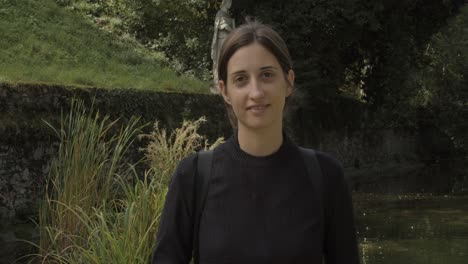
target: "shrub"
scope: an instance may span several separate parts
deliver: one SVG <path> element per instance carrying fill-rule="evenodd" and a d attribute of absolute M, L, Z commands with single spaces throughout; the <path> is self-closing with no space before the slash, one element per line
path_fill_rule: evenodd
<path fill-rule="evenodd" d="M 112 121 L 107 116 L 101 117 L 99 112 L 87 111 L 83 102 L 73 101 L 70 113 L 62 119 L 60 129 L 53 129 L 61 141 L 57 156 L 52 163 L 45 198 L 40 209 L 39 216 L 40 238 L 39 253 L 32 257 L 31 262 L 38 260 L 44 263 L 148 263 L 155 246 L 156 235 L 167 189 L 167 184 L 178 160 L 201 147 L 208 148 L 207 140 L 197 133 L 198 126 L 206 120 L 202 118 L 194 122 L 186 121 L 168 137 L 165 129 L 160 129 L 156 121 L 152 134 L 142 136 L 151 140 L 145 152 L 151 166 L 140 180 L 134 165 L 123 165 L 123 158 L 141 127 L 137 126 L 139 118 L 131 118 L 122 129 L 117 127 L 118 120 Z M 218 145 L 223 139 L 218 139 L 211 147 Z"/>

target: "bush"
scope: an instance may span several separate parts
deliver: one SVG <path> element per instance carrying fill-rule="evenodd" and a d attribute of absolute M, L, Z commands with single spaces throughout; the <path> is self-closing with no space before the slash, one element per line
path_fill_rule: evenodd
<path fill-rule="evenodd" d="M 57 157 L 52 163 L 46 195 L 41 207 L 39 220 L 40 236 L 39 252 L 30 262 L 38 260 L 42 263 L 148 263 L 155 247 L 156 235 L 167 189 L 167 184 L 178 160 L 202 146 L 208 148 L 206 140 L 196 132 L 203 119 L 193 122 L 187 121 L 167 138 L 165 130 L 158 127 L 158 122 L 155 123 L 155 131 L 148 135 L 141 135 L 151 140 L 145 154 L 153 167 L 146 171 L 141 180 L 138 176 L 134 165 L 124 166 L 122 159 L 141 127 L 137 126 L 138 118 L 131 118 L 124 127 L 117 129 L 117 122 L 87 110 L 82 102 L 73 101 L 70 114 L 62 118 L 60 129 L 53 129 L 61 141 Z M 220 138 L 211 148 L 220 143 Z"/>

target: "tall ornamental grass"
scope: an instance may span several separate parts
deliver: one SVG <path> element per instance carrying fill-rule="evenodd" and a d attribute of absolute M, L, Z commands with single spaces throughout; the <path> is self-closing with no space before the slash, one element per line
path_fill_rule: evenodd
<path fill-rule="evenodd" d="M 205 117 L 202 117 L 194 121 L 184 121 L 181 127 L 174 130 L 169 134 L 167 133 L 166 129 L 159 127 L 159 123 L 157 121 L 154 123 L 153 132 L 147 135 L 142 135 L 142 137 L 148 138 L 150 141 L 146 149 L 146 156 L 150 163 L 152 169 L 155 174 L 155 180 L 158 180 L 157 185 L 163 187 L 167 187 L 168 183 L 177 164 L 181 159 L 196 151 L 201 149 L 206 150 L 214 148 L 224 142 L 224 138 L 220 137 L 211 145 L 206 138 L 197 132 L 200 126 L 207 121 Z"/>
<path fill-rule="evenodd" d="M 62 119 L 60 129 L 54 129 L 60 140 L 59 151 L 51 166 L 45 198 L 41 207 L 39 220 L 40 234 L 39 253 L 31 258 L 31 263 L 148 263 L 155 245 L 157 229 L 167 190 L 167 183 L 178 159 L 203 147 L 208 148 L 207 141 L 196 132 L 203 119 L 193 122 L 186 122 L 167 137 L 166 129 L 160 129 L 156 121 L 154 131 L 150 134 L 141 136 L 149 138 L 149 145 L 145 150 L 146 156 L 152 167 L 139 177 L 133 165 L 128 164 L 124 166 L 123 157 L 139 131 L 138 118 L 132 118 L 125 127 L 118 129 L 115 121 L 87 110 L 82 102 L 74 101 L 70 113 Z M 223 141 L 219 139 L 212 147 Z"/>
<path fill-rule="evenodd" d="M 41 206 L 39 214 L 41 258 L 43 262 L 65 261 L 67 264 L 69 258 L 74 263 L 81 263 L 80 259 L 75 259 L 76 253 L 89 246 L 89 237 L 94 231 L 88 220 L 95 220 L 110 207 L 114 209 L 121 209 L 114 205 L 118 176 L 128 176 L 131 171 L 123 167 L 122 159 L 139 130 L 138 123 L 138 118 L 131 118 L 124 128 L 118 129 L 115 121 L 110 120 L 108 116 L 102 117 L 98 112 L 88 111 L 82 101 L 72 100 L 70 113 L 66 116 L 62 116 L 60 129 L 54 129 L 60 141 L 57 157 L 52 161 L 44 201 Z"/>

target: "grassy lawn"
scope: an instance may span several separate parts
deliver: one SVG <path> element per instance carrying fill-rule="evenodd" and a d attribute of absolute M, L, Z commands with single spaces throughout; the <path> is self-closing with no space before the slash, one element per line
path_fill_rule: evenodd
<path fill-rule="evenodd" d="M 208 83 L 190 77 L 180 76 L 167 66 L 166 60 L 162 54 L 150 52 L 130 38 L 120 38 L 99 28 L 80 14 L 71 10 L 58 6 L 54 0 L 0 0 L 0 82 L 35 82 L 82 86 L 92 86 L 108 88 L 128 88 L 147 89 L 164 91 L 199 92 L 204 93 L 208 92 Z"/>

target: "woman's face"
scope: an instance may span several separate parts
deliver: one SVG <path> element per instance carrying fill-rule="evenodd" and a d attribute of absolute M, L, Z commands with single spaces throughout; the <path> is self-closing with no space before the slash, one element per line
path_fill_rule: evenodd
<path fill-rule="evenodd" d="M 292 91 L 292 85 L 294 81 L 294 74 L 291 69 L 286 77 L 276 57 L 260 44 L 255 42 L 254 43 L 243 47 L 235 52 L 228 62 L 227 67 L 227 79 L 225 84 L 221 79 L 218 83 L 225 102 L 231 106 L 237 118 L 238 125 L 238 129 L 261 130 L 278 129 L 282 130 L 282 125 L 283 111 L 286 97 L 290 95 Z"/>

